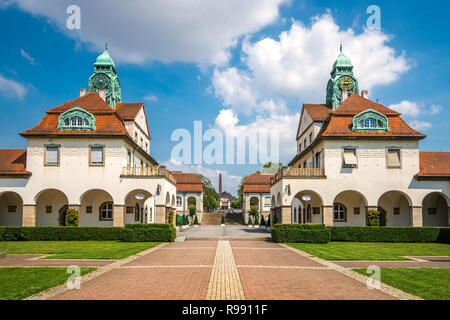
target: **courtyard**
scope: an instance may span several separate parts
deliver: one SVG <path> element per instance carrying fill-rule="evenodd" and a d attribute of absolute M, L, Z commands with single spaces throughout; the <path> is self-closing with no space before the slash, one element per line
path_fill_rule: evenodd
<path fill-rule="evenodd" d="M 0 299 L 65 300 L 340 300 L 449 299 L 450 245 L 435 243 L 350 243 L 331 242 L 327 244 L 276 244 L 265 238 L 271 235 L 264 229 L 255 229 L 242 226 L 207 226 L 189 229 L 179 233 L 176 243 L 123 243 L 114 241 L 48 242 L 33 241 L 0 243 L 0 251 L 7 252 L 6 257 L 0 260 Z M 70 275 L 66 273 L 65 266 L 79 265 L 81 273 L 81 289 L 69 290 L 64 283 Z M 373 265 L 380 267 L 382 282 L 379 289 L 369 289 L 367 285 L 367 268 Z"/>

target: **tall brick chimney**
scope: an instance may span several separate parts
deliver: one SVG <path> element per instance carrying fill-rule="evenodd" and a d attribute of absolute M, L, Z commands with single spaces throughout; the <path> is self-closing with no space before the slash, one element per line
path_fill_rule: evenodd
<path fill-rule="evenodd" d="M 219 173 L 219 195 L 223 194 L 222 193 L 222 175 L 223 174 Z"/>

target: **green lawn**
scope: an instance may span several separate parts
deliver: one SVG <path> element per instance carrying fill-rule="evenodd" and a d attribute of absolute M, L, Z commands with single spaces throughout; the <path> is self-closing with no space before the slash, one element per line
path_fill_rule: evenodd
<path fill-rule="evenodd" d="M 65 267 L 42 267 L 32 268 L 18 267 L 16 268 L 0 268 L 0 300 L 17 300 L 22 299 L 46 290 L 53 287 L 63 284 L 73 274 L 68 274 Z M 95 268 L 81 267 L 81 275 L 84 275 L 97 269 Z"/>
<path fill-rule="evenodd" d="M 316 244 L 302 243 L 288 244 L 293 247 L 307 252 L 313 255 L 326 260 L 409 260 L 401 257 L 404 256 L 450 256 L 450 244 L 432 243 L 374 243 L 352 242 L 330 242 L 326 244 Z"/>
<path fill-rule="evenodd" d="M 427 300 L 450 300 L 450 268 L 413 268 L 409 269 L 405 268 L 381 268 L 381 281 L 386 284 Z M 354 271 L 367 276 L 366 269 L 354 269 Z"/>
<path fill-rule="evenodd" d="M 4 252 L 8 254 L 54 254 L 47 259 L 121 259 L 158 245 L 160 243 L 148 242 L 140 242 L 134 243 L 130 242 L 108 241 L 25 241 L 23 242 L 0 242 L 0 252 Z"/>

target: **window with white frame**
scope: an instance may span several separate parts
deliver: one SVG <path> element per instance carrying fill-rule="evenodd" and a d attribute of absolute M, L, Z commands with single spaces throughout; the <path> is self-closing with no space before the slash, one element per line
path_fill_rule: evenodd
<path fill-rule="evenodd" d="M 60 162 L 59 155 L 61 154 L 59 153 L 60 147 L 58 146 L 46 146 L 46 157 L 45 164 L 48 166 L 58 166 Z"/>
<path fill-rule="evenodd" d="M 348 147 L 350 148 L 343 148 L 342 154 L 343 156 L 343 167 L 348 168 L 356 168 L 358 163 L 357 161 L 357 157 L 356 148 L 352 148 Z"/>
<path fill-rule="evenodd" d="M 264 196 L 264 206 L 266 207 L 270 207 L 271 205 L 271 200 L 270 196 L 266 196 L 265 198 Z"/>
<path fill-rule="evenodd" d="M 387 155 L 386 153 L 387 167 L 390 168 L 401 168 L 401 152 L 400 148 L 388 148 L 386 151 Z"/>
<path fill-rule="evenodd" d="M 181 207 L 183 202 L 182 199 L 182 197 L 181 196 L 177 196 L 176 201 L 176 205 L 179 207 Z"/>
<path fill-rule="evenodd" d="M 334 204 L 333 212 L 334 214 L 333 219 L 334 217 L 334 221 L 339 222 L 345 222 L 346 220 L 346 207 L 343 205 L 339 203 L 335 203 L 337 204 Z"/>
<path fill-rule="evenodd" d="M 91 146 L 90 149 L 90 165 L 93 166 L 103 166 L 104 162 L 104 147 L 102 146 Z"/>

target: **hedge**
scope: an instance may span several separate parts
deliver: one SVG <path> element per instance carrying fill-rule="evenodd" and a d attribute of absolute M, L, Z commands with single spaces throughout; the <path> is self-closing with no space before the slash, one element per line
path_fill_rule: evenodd
<path fill-rule="evenodd" d="M 326 228 L 301 228 L 303 227 L 289 228 L 281 227 L 278 225 L 271 229 L 272 241 L 280 243 L 328 243 L 330 240 L 330 230 Z"/>
<path fill-rule="evenodd" d="M 121 240 L 125 242 L 173 242 L 176 237 L 176 230 L 172 225 L 172 228 L 140 228 L 142 229 L 124 228 L 122 231 L 122 235 Z"/>
<path fill-rule="evenodd" d="M 0 227 L 0 241 L 96 241 L 119 240 L 121 239 L 121 230 L 124 228 L 108 227 Z"/>
<path fill-rule="evenodd" d="M 129 224 L 125 225 L 125 228 L 134 229 L 144 229 L 157 228 L 172 229 L 173 227 L 173 225 L 169 224 Z"/>
<path fill-rule="evenodd" d="M 176 236 L 176 230 L 172 225 L 164 224 L 159 224 L 141 225 L 137 224 L 135 225 L 127 225 L 125 228 L 121 227 L 0 227 L 0 241 L 103 241 L 120 240 L 128 242 L 135 238 L 143 239 L 138 241 L 173 242 Z"/>
<path fill-rule="evenodd" d="M 325 229 L 325 225 L 316 223 L 317 224 L 276 224 L 275 223 L 274 228 L 285 229 L 308 229 L 306 230 L 315 229 Z"/>
<path fill-rule="evenodd" d="M 331 232 L 331 241 L 354 242 L 401 242 L 424 243 L 441 242 L 446 243 L 450 243 L 450 228 L 438 227 L 328 227 Z"/>

